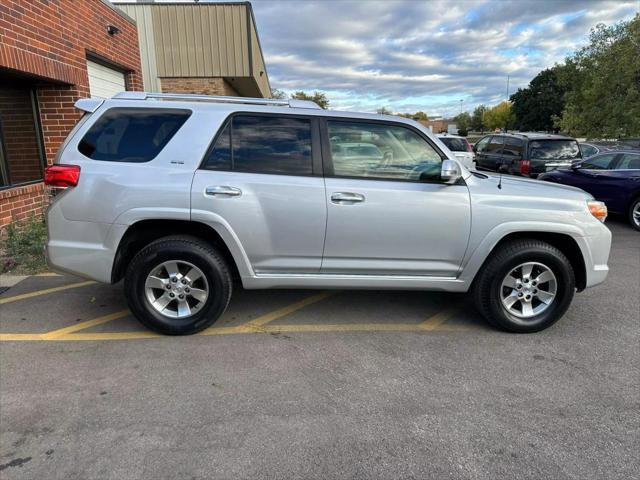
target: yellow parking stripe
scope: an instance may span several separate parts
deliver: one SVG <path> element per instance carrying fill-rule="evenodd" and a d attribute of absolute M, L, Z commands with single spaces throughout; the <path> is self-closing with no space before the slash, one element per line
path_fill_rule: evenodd
<path fill-rule="evenodd" d="M 27 293 L 5 298 L 0 298 L 0 305 L 35 297 L 65 290 L 82 287 L 98 283 L 94 281 L 86 281 L 45 289 Z"/>
<path fill-rule="evenodd" d="M 250 332 L 257 331 L 261 331 L 264 326 L 269 323 L 303 308 L 307 306 L 325 299 L 333 295 L 333 292 L 326 292 L 308 297 L 302 300 L 259 317 L 240 326 L 245 331 Z"/>
<path fill-rule="evenodd" d="M 430 331 L 434 330 L 439 327 L 457 313 L 460 311 L 459 307 L 454 307 L 445 310 L 436 314 L 429 318 L 425 321 L 419 324 L 419 329 Z"/>
<path fill-rule="evenodd" d="M 60 337 L 88 328 L 99 325 L 121 318 L 126 317 L 132 313 L 128 310 L 124 310 L 117 312 L 100 317 L 73 325 L 42 334 L 43 339 L 51 339 Z"/>
<path fill-rule="evenodd" d="M 0 333 L 0 341 L 33 341 L 42 340 L 42 334 L 37 334 L 15 333 Z"/>

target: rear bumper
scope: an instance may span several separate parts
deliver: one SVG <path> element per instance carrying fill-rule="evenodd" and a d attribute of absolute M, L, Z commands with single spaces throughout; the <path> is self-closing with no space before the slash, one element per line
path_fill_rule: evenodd
<path fill-rule="evenodd" d="M 64 217 L 58 204 L 55 202 L 48 208 L 47 215 L 48 241 L 45 247 L 45 256 L 49 268 L 54 271 L 71 274 L 105 283 L 111 283 L 111 273 L 118 243 L 126 229 L 125 225 L 120 225 L 69 220 Z"/>

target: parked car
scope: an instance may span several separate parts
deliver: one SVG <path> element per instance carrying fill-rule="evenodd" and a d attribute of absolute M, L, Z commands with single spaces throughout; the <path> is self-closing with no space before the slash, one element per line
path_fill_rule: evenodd
<path fill-rule="evenodd" d="M 478 309 L 491 324 L 513 332 L 537 332 L 558 320 L 568 308 L 575 292 L 600 283 L 607 277 L 611 234 L 603 224 L 607 207 L 579 189 L 512 177 L 499 178 L 467 170 L 425 127 L 409 119 L 378 115 L 325 111 L 313 102 L 124 92 L 109 99 L 82 99 L 75 105 L 86 113 L 64 142 L 53 165 L 46 170 L 45 184 L 62 192 L 54 196 L 47 213 L 48 234 L 47 255 L 51 268 L 112 284 L 124 278 L 124 289 L 131 311 L 147 327 L 166 334 L 191 334 L 212 325 L 226 309 L 232 294 L 234 275 L 246 289 L 301 288 L 417 289 L 456 292 L 472 291 Z M 391 157 L 381 162 L 363 158 L 363 168 L 356 175 L 342 164 L 352 162 L 332 153 L 332 143 L 367 142 Z"/>
<path fill-rule="evenodd" d="M 560 135 L 533 133 L 502 133 L 500 134 L 488 135 L 479 140 L 474 146 L 475 158 L 477 169 L 535 178 L 540 174 L 551 170 L 570 166 L 571 162 L 583 158 L 577 141 L 573 138 Z"/>
<path fill-rule="evenodd" d="M 472 146 L 465 137 L 455 135 L 443 134 L 438 134 L 437 137 L 454 155 L 456 159 L 457 159 L 469 169 L 475 169 L 474 160 L 474 155 Z"/>
<path fill-rule="evenodd" d="M 575 163 L 569 170 L 559 170 L 541 175 L 538 179 L 578 187 L 590 193 L 597 199 L 605 203 L 609 211 L 626 215 L 630 223 L 636 230 L 640 230 L 640 150 L 629 150 L 625 151 L 615 151 L 599 154 Z"/>
<path fill-rule="evenodd" d="M 634 147 L 629 144 L 623 142 L 613 141 L 590 141 L 588 142 L 580 142 L 580 147 L 583 158 L 587 158 L 596 155 L 596 154 L 611 151 L 624 150 L 629 149 Z"/>

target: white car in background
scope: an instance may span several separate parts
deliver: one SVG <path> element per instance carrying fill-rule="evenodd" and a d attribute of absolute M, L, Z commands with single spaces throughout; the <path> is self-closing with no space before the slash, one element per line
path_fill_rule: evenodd
<path fill-rule="evenodd" d="M 449 150 L 453 153 L 455 157 L 469 169 L 475 169 L 474 160 L 474 153 L 471 145 L 465 137 L 443 133 L 441 134 L 437 134 L 437 138 L 442 141 Z"/>

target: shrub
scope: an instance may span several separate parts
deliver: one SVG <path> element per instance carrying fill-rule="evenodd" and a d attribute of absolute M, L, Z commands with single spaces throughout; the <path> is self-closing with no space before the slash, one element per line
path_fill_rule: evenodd
<path fill-rule="evenodd" d="M 46 224 L 42 215 L 31 215 L 27 220 L 20 222 L 14 222 L 8 225 L 0 241 L 0 273 L 8 272 L 31 273 L 36 273 L 46 269 L 46 264 L 44 254 L 44 247 L 47 236 Z"/>

